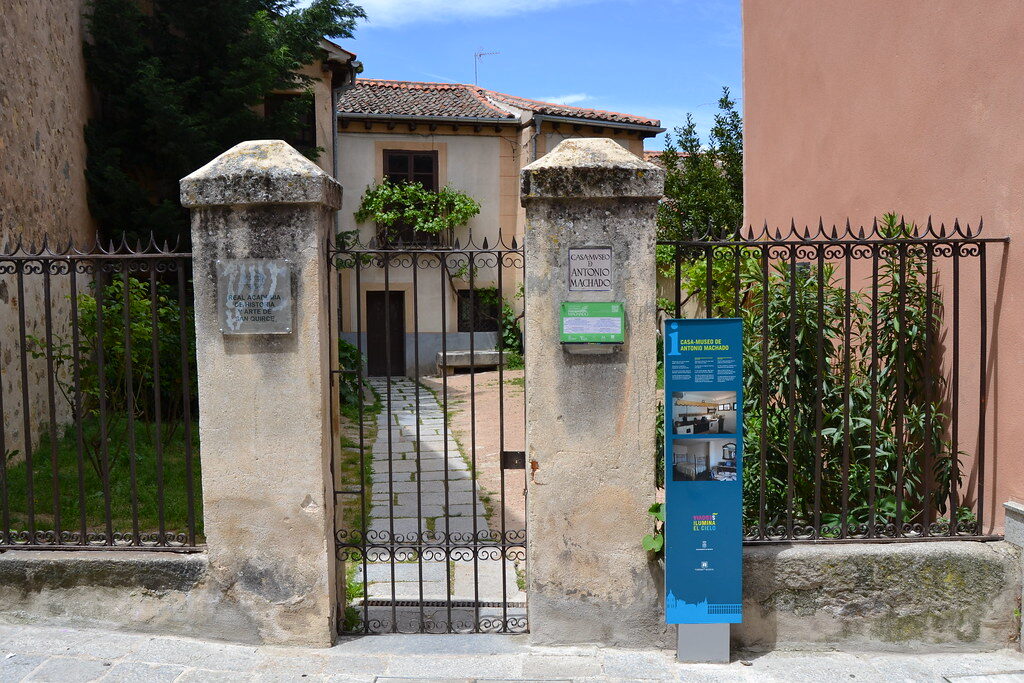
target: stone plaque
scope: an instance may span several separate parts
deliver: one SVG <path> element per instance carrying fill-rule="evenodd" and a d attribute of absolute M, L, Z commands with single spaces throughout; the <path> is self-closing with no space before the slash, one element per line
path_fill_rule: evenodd
<path fill-rule="evenodd" d="M 569 248 L 568 253 L 568 291 L 611 291 L 612 261 L 611 247 L 587 247 L 585 248 Z"/>
<path fill-rule="evenodd" d="M 220 307 L 221 332 L 226 335 L 279 334 L 290 334 L 293 327 L 293 312 L 291 282 L 291 263 L 286 259 L 224 259 L 216 261 L 217 273 L 218 303 Z"/>

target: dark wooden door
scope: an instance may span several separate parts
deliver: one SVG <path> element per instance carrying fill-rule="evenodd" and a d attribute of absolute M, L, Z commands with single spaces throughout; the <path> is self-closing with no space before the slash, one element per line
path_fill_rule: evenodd
<path fill-rule="evenodd" d="M 366 295 L 367 329 L 367 355 L 368 375 L 373 376 L 382 376 L 386 375 L 399 376 L 404 375 L 406 370 L 405 355 L 405 309 L 404 292 L 367 291 Z"/>

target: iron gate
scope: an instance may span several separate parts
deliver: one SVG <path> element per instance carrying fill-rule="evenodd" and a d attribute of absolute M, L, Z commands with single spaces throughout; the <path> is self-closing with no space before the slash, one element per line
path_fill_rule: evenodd
<path fill-rule="evenodd" d="M 332 467 L 336 491 L 336 551 L 344 569 L 344 609 L 338 618 L 341 633 L 421 632 L 426 633 L 475 632 L 519 633 L 527 630 L 525 587 L 525 385 L 522 370 L 522 315 L 523 252 L 516 242 L 409 245 L 373 240 L 363 246 L 344 238 L 329 249 L 336 276 L 331 293 L 339 350 L 332 391 L 341 417 L 340 438 L 333 444 Z"/>

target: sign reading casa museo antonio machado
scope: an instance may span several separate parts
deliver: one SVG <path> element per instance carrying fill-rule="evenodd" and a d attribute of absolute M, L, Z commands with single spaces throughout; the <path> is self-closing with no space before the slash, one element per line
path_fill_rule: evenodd
<path fill-rule="evenodd" d="M 612 251 L 610 247 L 583 247 L 568 249 L 568 291 L 611 291 L 612 262 Z"/>
<path fill-rule="evenodd" d="M 739 319 L 666 320 L 664 358 L 665 359 L 666 549 L 666 624 L 738 623 L 742 622 L 742 325 Z"/>

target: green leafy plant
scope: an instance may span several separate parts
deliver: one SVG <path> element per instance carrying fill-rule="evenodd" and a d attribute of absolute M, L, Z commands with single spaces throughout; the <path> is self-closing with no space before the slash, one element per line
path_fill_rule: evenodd
<path fill-rule="evenodd" d="M 349 342 L 339 338 L 338 344 L 339 362 L 339 397 L 342 408 L 354 406 L 358 406 L 363 400 L 364 391 L 366 384 L 363 378 L 363 359 L 357 347 Z"/>
<path fill-rule="evenodd" d="M 663 552 L 665 540 L 664 532 L 665 518 L 665 511 L 663 503 L 653 503 L 648 510 L 648 514 L 652 517 L 654 528 L 653 532 L 644 536 L 642 540 L 642 546 L 647 551 L 659 555 Z"/>
<path fill-rule="evenodd" d="M 481 206 L 472 197 L 460 191 L 447 187 L 433 191 L 416 182 L 395 182 L 385 179 L 379 183 L 369 186 L 363 194 L 359 208 L 353 215 L 358 223 L 373 221 L 386 240 L 392 238 L 401 230 L 407 228 L 435 235 L 466 224 L 473 217 L 479 214 Z"/>
<path fill-rule="evenodd" d="M 824 536 L 861 531 L 871 525 L 925 525 L 931 510 L 944 515 L 951 487 L 961 482 L 954 466 L 959 458 L 943 435 L 948 419 L 941 402 L 945 386 L 940 361 L 941 306 L 937 295 L 928 311 L 923 250 L 900 240 L 904 232 L 893 213 L 882 217 L 880 231 L 895 243 L 879 250 L 878 290 L 872 311 L 872 293 L 848 292 L 832 264 L 795 266 L 787 260 L 764 262 L 760 248 L 733 247 L 687 255 L 682 273 L 682 290 L 716 315 L 740 315 L 744 321 L 744 517 L 748 526 L 757 523 L 763 514 L 769 527 L 788 523 L 791 508 L 794 526 L 805 528 L 813 522 L 816 499 Z M 708 288 L 706 257 L 712 260 L 712 286 Z M 849 504 L 843 510 L 844 490 Z"/>
<path fill-rule="evenodd" d="M 129 422 L 134 422 L 152 440 L 159 406 L 163 442 L 170 442 L 181 425 L 184 401 L 192 401 L 196 395 L 195 372 L 185 373 L 180 361 L 195 357 L 195 326 L 191 307 L 179 307 L 174 288 L 161 282 L 152 283 L 132 277 L 119 277 L 106 285 L 91 284 L 92 293 L 82 293 L 77 297 L 79 339 L 77 373 L 75 369 L 75 351 L 70 336 L 55 335 L 52 348 L 48 350 L 44 338 L 28 335 L 27 340 L 33 358 L 43 358 L 52 353 L 57 389 L 72 411 L 76 409 L 77 395 L 81 394 L 81 420 L 105 423 L 105 429 L 88 432 L 83 444 L 89 460 L 98 476 L 102 469 L 102 452 L 117 453 L 109 445 L 125 440 Z M 190 385 L 182 386 L 187 374 Z M 183 328 L 187 337 L 180 337 Z"/>

